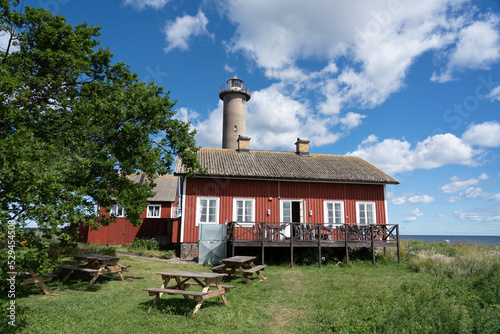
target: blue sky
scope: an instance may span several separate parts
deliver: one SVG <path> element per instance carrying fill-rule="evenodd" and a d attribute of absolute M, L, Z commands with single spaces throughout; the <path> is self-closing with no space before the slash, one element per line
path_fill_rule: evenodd
<path fill-rule="evenodd" d="M 218 97 L 218 87 L 236 73 L 252 90 L 252 97 L 247 106 L 247 131 L 253 149 L 292 151 L 297 137 L 310 139 L 312 153 L 358 155 L 400 180 L 400 185 L 387 187 L 389 222 L 400 224 L 402 234 L 500 235 L 500 1 L 428 0 L 353 1 L 229 0 L 118 0 L 114 1 L 42 0 L 26 0 L 24 5 L 46 8 L 65 17 L 73 24 L 84 22 L 102 26 L 100 42 L 111 49 L 115 62 L 124 61 L 145 81 L 154 81 L 169 91 L 180 119 L 189 120 L 198 131 L 196 139 L 200 147 L 221 147 L 222 104 Z"/>

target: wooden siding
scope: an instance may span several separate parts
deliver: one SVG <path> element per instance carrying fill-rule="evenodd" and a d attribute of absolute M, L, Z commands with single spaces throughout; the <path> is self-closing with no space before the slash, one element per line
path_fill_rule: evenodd
<path fill-rule="evenodd" d="M 376 220 L 378 224 L 387 224 L 384 199 L 384 185 L 305 182 L 229 179 L 194 178 L 182 180 L 186 182 L 186 196 L 184 200 L 184 235 L 183 242 L 190 243 L 198 243 L 198 228 L 196 224 L 196 211 L 197 197 L 219 197 L 219 224 L 232 221 L 233 198 L 255 198 L 255 222 L 280 222 L 280 199 L 304 200 L 304 221 L 320 223 L 324 221 L 324 200 L 338 200 L 344 202 L 345 224 L 356 224 L 356 201 L 363 201 L 375 202 L 376 214 Z M 266 214 L 270 209 L 270 215 Z"/>
<path fill-rule="evenodd" d="M 171 202 L 151 202 L 152 205 L 157 204 L 161 205 L 161 218 L 146 218 L 146 210 L 141 214 L 142 224 L 136 228 L 125 218 L 116 218 L 116 222 L 106 226 L 102 226 L 97 230 L 93 230 L 89 227 L 79 227 L 82 237 L 76 241 L 91 244 L 120 245 L 132 243 L 135 238 L 151 238 L 157 235 L 161 235 L 168 236 L 168 242 L 178 242 L 178 240 L 173 240 L 174 221 L 171 217 L 171 211 L 176 209 L 175 207 L 171 208 Z"/>

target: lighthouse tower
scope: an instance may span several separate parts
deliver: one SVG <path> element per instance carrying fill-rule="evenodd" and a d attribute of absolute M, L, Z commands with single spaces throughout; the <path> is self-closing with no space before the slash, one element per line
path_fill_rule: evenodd
<path fill-rule="evenodd" d="M 242 79 L 239 78 L 235 75 L 234 77 L 227 80 L 226 84 L 223 84 L 219 89 L 219 96 L 223 103 L 223 129 L 222 148 L 233 149 L 238 149 L 238 143 L 237 141 L 240 135 L 245 137 L 246 123 L 246 103 L 251 97 L 251 89 L 245 85 Z"/>

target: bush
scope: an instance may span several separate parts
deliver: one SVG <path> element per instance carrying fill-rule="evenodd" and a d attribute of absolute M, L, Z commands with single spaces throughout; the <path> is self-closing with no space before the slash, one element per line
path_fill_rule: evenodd
<path fill-rule="evenodd" d="M 170 250 L 163 252 L 160 257 L 163 259 L 168 259 L 172 258 L 175 254 L 175 250 Z"/>
<path fill-rule="evenodd" d="M 159 250 L 160 248 L 159 242 L 156 239 L 152 238 L 147 238 L 139 239 L 135 238 L 131 244 L 127 245 L 127 250 L 132 252 L 134 251 L 155 250 Z"/>

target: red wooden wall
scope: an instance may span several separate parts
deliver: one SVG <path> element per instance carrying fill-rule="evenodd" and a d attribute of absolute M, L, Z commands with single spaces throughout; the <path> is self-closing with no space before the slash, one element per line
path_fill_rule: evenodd
<path fill-rule="evenodd" d="M 221 179 L 197 178 L 193 179 L 184 179 L 186 186 L 186 197 L 184 201 L 184 242 L 198 242 L 198 228 L 195 224 L 196 218 L 196 197 L 201 196 L 211 196 L 220 198 L 219 217 L 219 224 L 232 220 L 232 214 L 233 198 L 255 198 L 255 222 L 280 222 L 280 199 L 304 200 L 304 218 L 306 222 L 315 223 L 324 222 L 324 200 L 340 200 L 344 202 L 345 223 L 356 224 L 356 201 L 368 201 L 375 202 L 376 212 L 376 223 L 385 225 L 386 221 L 384 190 L 384 185 L 351 184 L 308 182 L 275 181 L 259 180 L 243 180 Z M 266 214 L 269 209 L 271 214 Z M 309 214 L 312 209 L 312 215 Z"/>
<path fill-rule="evenodd" d="M 161 204 L 161 218 L 146 218 L 146 209 L 140 217 L 144 220 L 140 226 L 135 227 L 125 218 L 116 218 L 116 222 L 106 226 L 102 226 L 97 230 L 93 230 L 89 227 L 79 227 L 82 237 L 77 240 L 79 242 L 94 244 L 119 245 L 131 243 L 135 238 L 151 238 L 158 234 L 167 235 L 170 242 L 180 242 L 177 240 L 172 240 L 174 227 L 178 225 L 178 219 L 171 219 L 171 202 L 152 202 L 149 204 Z"/>

